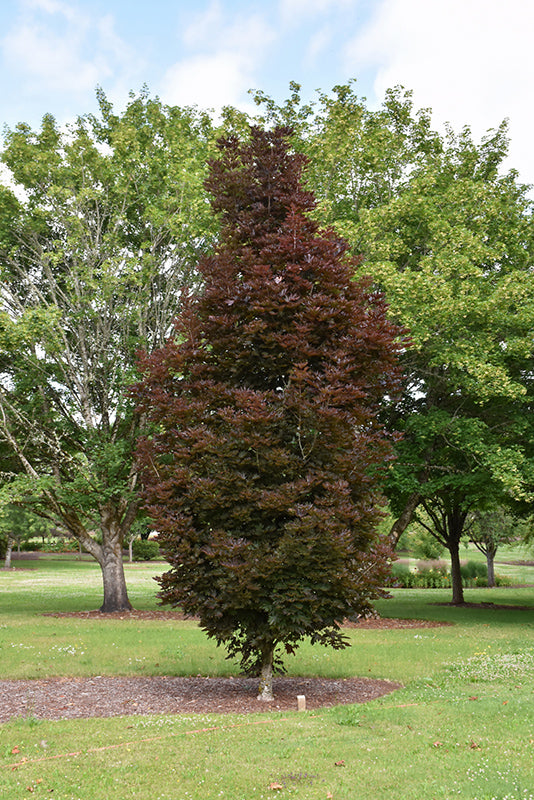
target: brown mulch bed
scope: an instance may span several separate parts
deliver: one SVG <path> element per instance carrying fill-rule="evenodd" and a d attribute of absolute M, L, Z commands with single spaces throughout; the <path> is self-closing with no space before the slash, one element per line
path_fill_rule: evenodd
<path fill-rule="evenodd" d="M 297 695 L 305 695 L 307 710 L 351 703 L 363 703 L 389 693 L 400 687 L 399 683 L 382 680 L 355 678 L 334 680 L 279 677 L 274 680 L 275 701 L 268 703 L 257 700 L 257 678 L 158 677 L 128 677 L 61 678 L 29 681 L 25 680 L 0 681 L 0 723 L 15 717 L 54 720 L 73 718 L 104 717 L 130 715 L 204 713 L 249 713 L 297 710 Z"/>

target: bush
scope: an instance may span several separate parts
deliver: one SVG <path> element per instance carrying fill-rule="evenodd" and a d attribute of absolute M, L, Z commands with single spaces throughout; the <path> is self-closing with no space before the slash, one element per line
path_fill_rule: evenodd
<path fill-rule="evenodd" d="M 451 585 L 451 579 L 445 567 L 437 567 L 418 570 L 414 573 L 415 577 L 414 588 L 449 588 Z"/>
<path fill-rule="evenodd" d="M 479 586 L 487 586 L 487 567 L 483 563 L 472 561 L 468 561 L 467 563 L 461 566 L 461 573 L 464 586 L 468 587 Z"/>
<path fill-rule="evenodd" d="M 76 540 L 68 539 L 59 539 L 53 540 L 45 541 L 40 548 L 34 548 L 36 549 L 40 549 L 44 552 L 49 553 L 63 553 L 78 552 L 79 548 L 79 544 Z"/>
<path fill-rule="evenodd" d="M 405 564 L 393 563 L 391 570 L 391 585 L 403 588 L 411 588 L 414 574 L 410 570 Z"/>
<path fill-rule="evenodd" d="M 159 547 L 157 542 L 148 540 L 135 540 L 132 545 L 132 556 L 134 561 L 148 561 L 159 557 Z"/>
<path fill-rule="evenodd" d="M 20 546 L 21 552 L 28 552 L 39 551 L 43 549 L 43 544 L 42 540 L 28 540 L 22 542 Z"/>
<path fill-rule="evenodd" d="M 424 562 L 419 564 L 413 572 L 404 564 L 394 562 L 391 572 L 392 576 L 391 585 L 400 588 L 449 588 L 451 584 L 451 578 L 449 570 L 444 566 L 428 566 Z M 487 568 L 485 564 L 473 561 L 469 561 L 461 566 L 462 585 L 466 588 L 483 587 L 487 586 Z M 496 576 L 496 586 L 509 586 L 514 584 L 509 579 L 501 576 Z"/>
<path fill-rule="evenodd" d="M 495 585 L 498 587 L 510 587 L 516 585 L 512 579 L 506 576 L 496 575 L 495 576 Z"/>
<path fill-rule="evenodd" d="M 445 567 L 430 567 L 418 569 L 412 572 L 407 566 L 400 564 L 394 564 L 392 568 L 393 585 L 403 588 L 449 588 L 451 585 L 451 579 Z"/>
<path fill-rule="evenodd" d="M 1 560 L 5 559 L 5 557 L 7 549 L 7 538 L 4 534 L 0 533 L 0 558 Z"/>
<path fill-rule="evenodd" d="M 399 539 L 396 548 L 397 552 L 402 551 L 418 559 L 433 560 L 437 560 L 443 555 L 445 548 L 430 532 L 415 523 L 414 525 L 404 531 Z"/>

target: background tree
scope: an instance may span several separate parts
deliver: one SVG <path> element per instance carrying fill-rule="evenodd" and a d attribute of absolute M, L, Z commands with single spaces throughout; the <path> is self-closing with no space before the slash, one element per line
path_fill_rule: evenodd
<path fill-rule="evenodd" d="M 467 516 L 490 496 L 497 502 L 532 502 L 533 453 L 532 449 L 534 292 L 532 203 L 515 173 L 502 169 L 508 146 L 504 124 L 475 144 L 468 128 L 441 136 L 431 129 L 429 110 L 414 113 L 410 93 L 398 88 L 387 92 L 382 108 L 371 112 L 350 86 L 336 87 L 332 95 L 320 95 L 316 106 L 302 106 L 296 85 L 289 101 L 280 107 L 260 95 L 269 120 L 297 120 L 298 147 L 310 156 L 307 183 L 317 196 L 317 219 L 334 227 L 364 259 L 361 267 L 385 292 L 393 319 L 408 328 L 413 344 L 401 357 L 407 378 L 405 392 L 388 423 L 405 434 L 397 446 L 398 458 L 389 474 L 388 493 L 396 518 L 390 537 L 394 544 L 421 504 L 434 521 L 433 530 L 451 551 L 454 603 L 463 601 L 458 549 Z"/>
<path fill-rule="evenodd" d="M 0 188 L 0 438 L 18 463 L 4 479 L 1 501 L 22 503 L 66 530 L 101 564 L 104 588 L 103 612 L 130 608 L 122 564 L 122 545 L 137 514 L 136 469 L 132 454 L 141 421 L 123 391 L 135 378 L 136 350 L 158 347 L 169 333 L 183 290 L 196 282 L 195 266 L 199 254 L 212 241 L 213 221 L 202 186 L 213 133 L 208 116 L 192 110 L 169 108 L 143 94 L 131 98 L 123 114 L 116 115 L 104 96 L 99 93 L 100 115 L 81 118 L 68 131 L 61 131 L 50 116 L 45 117 L 39 133 L 22 124 L 7 133 L 3 157 L 16 188 Z"/>
<path fill-rule="evenodd" d="M 475 512 L 470 522 L 468 533 L 469 539 L 486 558 L 488 579 L 488 586 L 495 587 L 495 577 L 494 560 L 499 547 L 503 544 L 507 544 L 517 539 L 517 522 L 511 514 L 503 507 L 495 507 Z"/>
<path fill-rule="evenodd" d="M 145 378 L 136 391 L 142 412 L 149 415 L 155 429 L 139 448 L 145 483 L 144 496 L 170 570 L 161 577 L 161 600 L 200 617 L 200 625 L 250 672 L 261 674 L 260 698 L 272 699 L 272 673 L 278 645 L 290 653 L 304 637 L 339 648 L 348 644 L 338 628 L 344 618 L 364 611 L 384 580 L 385 554 L 375 534 L 379 513 L 378 479 L 390 457 L 391 445 L 377 416 L 381 404 L 398 389 L 396 327 L 387 321 L 383 298 L 363 281 L 353 282 L 354 262 L 346 258 L 346 244 L 331 232 L 319 235 L 317 224 L 309 218 L 314 198 L 299 184 L 303 159 L 289 151 L 287 128 L 275 128 L 270 134 L 253 127 L 249 141 L 241 144 L 236 136 L 220 141 L 221 158 L 212 163 L 208 185 L 223 226 L 216 254 L 200 262 L 204 293 L 181 312 L 174 340 L 145 361 Z"/>
<path fill-rule="evenodd" d="M 51 531 L 51 524 L 34 514 L 22 508 L 13 505 L 2 508 L 0 515 L 0 535 L 3 535 L 7 544 L 5 555 L 5 561 L 4 565 L 5 569 L 9 569 L 11 565 L 11 558 L 13 547 L 16 546 L 18 552 L 20 552 L 21 544 L 25 541 L 37 536 L 46 537 Z"/>
<path fill-rule="evenodd" d="M 389 497 L 400 516 L 416 495 L 434 524 L 434 531 L 450 550 L 454 602 L 463 602 L 458 550 L 468 513 L 485 506 L 489 496 L 496 502 L 526 501 L 530 497 L 532 461 L 531 434 L 532 394 L 532 357 L 534 322 L 534 283 L 531 271 L 533 248 L 531 205 L 524 188 L 517 185 L 514 174 L 502 175 L 498 172 L 505 150 L 504 131 L 497 131 L 476 148 L 466 130 L 458 138 L 451 136 L 444 150 L 412 173 L 408 184 L 398 198 L 367 219 L 370 252 L 374 248 L 372 271 L 389 296 L 394 316 L 408 327 L 414 344 L 403 358 L 409 381 L 408 388 L 392 419 L 405 436 L 398 446 L 398 461 L 390 472 Z"/>

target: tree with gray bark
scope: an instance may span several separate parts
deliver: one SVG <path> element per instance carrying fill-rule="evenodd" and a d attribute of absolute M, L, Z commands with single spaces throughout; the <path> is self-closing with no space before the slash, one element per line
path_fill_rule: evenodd
<path fill-rule="evenodd" d="M 70 129 L 62 131 L 51 116 L 45 117 L 39 132 L 21 124 L 7 133 L 2 159 L 12 176 L 0 189 L 0 447 L 11 455 L 11 467 L 2 473 L 0 504 L 25 507 L 69 532 L 98 562 L 102 571 L 104 595 L 101 610 L 108 612 L 130 608 L 123 568 L 123 546 L 138 513 L 137 468 L 132 452 L 143 421 L 125 394 L 125 387 L 136 379 L 136 350 L 160 346 L 171 330 L 183 289 L 196 281 L 194 266 L 213 233 L 213 218 L 204 199 L 203 178 L 213 133 L 207 114 L 167 107 L 145 95 L 131 98 L 123 114 L 117 115 L 100 92 L 100 115 L 80 118 Z"/>

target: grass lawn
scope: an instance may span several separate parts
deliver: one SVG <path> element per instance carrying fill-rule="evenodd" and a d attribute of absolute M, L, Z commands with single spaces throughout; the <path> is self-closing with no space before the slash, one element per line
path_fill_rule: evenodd
<path fill-rule="evenodd" d="M 534 800 L 534 610 L 449 607 L 449 590 L 394 590 L 392 599 L 379 602 L 382 616 L 450 621 L 453 625 L 436 628 L 349 631 L 353 646 L 342 653 L 305 645 L 287 663 L 288 673 L 340 678 L 358 675 L 400 680 L 405 688 L 368 704 L 301 713 L 234 715 L 126 716 L 121 718 L 40 722 L 30 716 L 0 726 L 0 798 L 52 797 L 56 800 L 191 800 L 282 798 L 350 800 L 445 800 L 458 797 L 473 800 Z M 93 562 L 54 558 L 14 562 L 17 569 L 0 575 L 0 660 L 3 679 L 101 675 L 230 675 L 238 671 L 192 622 L 62 618 L 43 616 L 43 612 L 95 609 L 101 602 L 100 574 Z M 126 565 L 130 598 L 137 609 L 156 608 L 152 576 L 166 567 L 160 564 Z M 534 607 L 534 587 L 466 590 L 466 601 Z M 523 567 L 523 580 L 534 583 L 534 568 Z"/>

